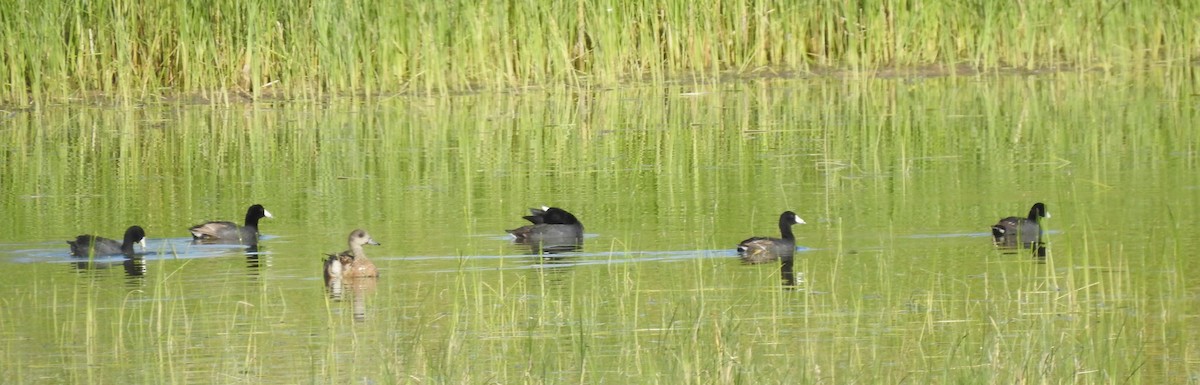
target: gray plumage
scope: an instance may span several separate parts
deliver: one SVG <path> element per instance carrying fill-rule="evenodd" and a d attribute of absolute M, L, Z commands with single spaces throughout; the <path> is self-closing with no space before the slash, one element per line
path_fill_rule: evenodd
<path fill-rule="evenodd" d="M 1004 218 L 991 227 L 994 244 L 999 247 L 1012 248 L 1020 247 L 1031 248 L 1041 245 L 1042 230 L 1039 219 L 1051 217 L 1044 204 L 1039 202 L 1032 206 L 1027 217 L 1010 217 Z"/>
<path fill-rule="evenodd" d="M 506 231 L 514 236 L 515 241 L 519 243 L 542 244 L 577 244 L 582 242 L 584 228 L 581 222 L 572 214 L 562 209 L 555 207 L 544 207 L 539 209 L 531 209 L 531 215 L 522 217 L 533 224 Z"/>
<path fill-rule="evenodd" d="M 72 255 L 81 257 L 96 256 L 118 255 L 121 254 L 130 255 L 134 254 L 134 244 L 141 244 L 143 249 L 145 248 L 145 231 L 139 226 L 131 226 L 126 231 L 122 242 L 93 235 L 78 235 L 74 241 L 67 241 L 70 247 Z"/>
<path fill-rule="evenodd" d="M 793 256 L 795 251 L 795 238 L 791 227 L 795 224 L 805 224 L 806 222 L 791 211 L 785 211 L 780 216 L 778 223 L 782 238 L 758 237 L 751 237 L 739 243 L 737 251 L 742 261 L 746 263 L 762 263 L 780 259 L 790 260 Z"/>
<path fill-rule="evenodd" d="M 248 208 L 244 221 L 244 225 L 239 227 L 236 223 L 225 221 L 211 221 L 194 226 L 189 229 L 193 237 L 194 241 L 206 243 L 233 243 L 251 245 L 257 244 L 259 233 L 258 225 L 261 218 L 274 218 L 262 205 L 256 204 Z"/>

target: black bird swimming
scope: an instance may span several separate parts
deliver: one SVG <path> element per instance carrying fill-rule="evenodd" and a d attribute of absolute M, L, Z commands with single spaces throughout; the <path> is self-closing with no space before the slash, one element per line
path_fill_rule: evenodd
<path fill-rule="evenodd" d="M 1013 248 L 1020 247 L 1031 248 L 1041 246 L 1042 229 L 1040 225 L 1040 218 L 1049 218 L 1050 216 L 1042 202 L 1033 204 L 1026 218 L 1016 217 L 1010 217 L 1004 218 L 991 227 L 994 244 L 999 247 L 1006 248 Z"/>
<path fill-rule="evenodd" d="M 93 235 L 78 235 L 75 240 L 66 242 L 70 245 L 71 254 L 80 257 L 96 256 L 119 255 L 119 254 L 130 255 L 134 254 L 134 244 L 140 244 L 145 250 L 145 233 L 142 227 L 134 225 L 128 228 L 126 231 L 122 242 Z"/>
<path fill-rule="evenodd" d="M 782 238 L 754 237 L 744 240 L 737 246 L 737 252 L 744 263 L 762 263 L 780 259 L 791 259 L 795 251 L 795 237 L 791 228 L 793 224 L 806 224 L 804 220 L 791 211 L 785 211 L 780 216 L 778 223 Z"/>

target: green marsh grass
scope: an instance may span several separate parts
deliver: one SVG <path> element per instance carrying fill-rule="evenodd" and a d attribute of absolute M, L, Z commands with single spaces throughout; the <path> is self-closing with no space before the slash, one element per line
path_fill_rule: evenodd
<path fill-rule="evenodd" d="M 25 107 L 36 101 L 70 102 L 84 100 L 152 101 L 163 97 L 226 103 L 252 98 L 321 100 L 333 96 L 407 93 L 432 94 L 477 90 L 522 89 L 533 86 L 609 86 L 621 83 L 689 78 L 704 81 L 730 76 L 773 76 L 839 69 L 865 72 L 1024 69 L 1122 70 L 1162 66 L 1190 68 L 1200 47 L 1193 33 L 1200 28 L 1200 7 L 1190 2 L 1127 3 L 1096 0 L 1057 4 L 935 1 L 790 2 L 732 1 L 709 4 L 663 1 L 637 2 L 422 2 L 378 3 L 299 1 L 193 3 L 156 0 L 145 2 L 13 2 L 0 7 L 1 33 L 6 54 L 0 56 L 0 103 Z"/>
<path fill-rule="evenodd" d="M 398 97 L 382 101 L 122 109 L 49 107 L 10 115 L 0 138 L 0 210 L 10 219 L 0 226 L 0 262 L 10 272 L 0 313 L 0 374 L 16 382 L 97 383 L 298 382 L 475 383 L 748 383 L 793 382 L 862 383 L 1182 383 L 1194 376 L 1195 336 L 1191 251 L 1196 179 L 1195 82 L 1184 70 L 1120 75 L 1060 73 L 1032 76 L 878 79 L 778 79 L 686 86 L 465 95 L 441 98 Z M 66 249 L 62 241 L 81 232 L 113 233 L 134 222 L 144 225 L 164 256 L 147 260 L 145 277 L 131 280 L 117 269 L 78 270 L 40 251 Z M 531 205 L 570 207 L 588 226 L 585 254 L 554 261 L 529 256 L 501 237 Z M 346 230 L 366 227 L 382 245 L 367 250 L 385 274 L 364 297 L 365 318 L 357 322 L 353 296 L 333 301 L 321 286 L 319 254 L 343 249 Z M 238 219 L 251 202 L 265 204 L 277 218 L 261 223 L 269 238 L 253 266 L 241 250 L 196 259 L 181 241 L 187 226 L 208 219 Z M 728 250 L 749 235 L 775 235 L 774 220 L 782 209 L 795 209 L 810 223 L 795 228 L 805 248 L 795 266 L 804 283 L 781 289 L 777 265 L 741 266 Z M 1050 203 L 1050 252 L 1045 262 L 992 250 L 985 231 L 997 218 L 1024 213 L 1036 199 Z"/>

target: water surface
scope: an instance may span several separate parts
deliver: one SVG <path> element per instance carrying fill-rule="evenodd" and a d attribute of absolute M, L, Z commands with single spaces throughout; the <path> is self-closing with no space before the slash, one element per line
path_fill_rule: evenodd
<path fill-rule="evenodd" d="M 1131 76 L 1087 74 L 953 78 L 825 78 L 586 90 L 553 90 L 431 98 L 402 97 L 221 107 L 178 105 L 121 108 L 58 106 L 6 114 L 0 128 L 0 266 L 9 272 L 0 319 L 0 375 L 25 383 L 407 383 L 816 382 L 843 383 L 1196 381 L 1197 302 L 1196 263 L 1191 263 L 1199 192 L 1194 79 L 1168 72 Z M 520 226 L 527 207 L 566 207 L 587 225 L 583 250 L 544 258 L 510 242 L 503 230 Z M 777 235 L 776 218 L 790 208 L 809 222 L 798 227 L 797 286 L 782 287 L 778 265 L 741 265 L 731 249 L 749 235 Z M 331 299 L 320 275 L 322 253 L 344 250 L 347 233 L 364 227 L 383 245 L 366 248 L 384 275 L 375 283 L 348 287 Z M 1037 200 L 1049 205 L 1047 259 L 993 250 L 987 229 L 1001 217 L 1025 214 Z M 259 223 L 265 238 L 257 249 L 191 244 L 186 228 L 206 220 L 240 220 L 252 203 L 261 203 L 276 216 Z M 145 227 L 151 239 L 144 259 L 70 257 L 64 241 L 84 232 L 117 238 L 132 223 Z"/>

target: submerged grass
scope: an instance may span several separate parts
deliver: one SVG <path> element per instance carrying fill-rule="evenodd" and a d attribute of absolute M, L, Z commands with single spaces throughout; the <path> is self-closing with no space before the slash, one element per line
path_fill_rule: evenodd
<path fill-rule="evenodd" d="M 724 73 L 747 74 L 803 72 L 827 67 L 861 70 L 932 67 L 989 70 L 1005 67 L 1033 69 L 1066 67 L 1084 69 L 1166 65 L 1191 66 L 1200 50 L 1200 5 L 1187 1 L 1127 2 L 1095 0 L 1051 4 L 975 1 L 818 1 L 814 2 L 728 1 L 701 4 L 679 1 L 619 2 L 576 1 L 572 2 L 408 1 L 397 3 L 311 1 L 301 0 L 186 2 L 155 0 L 144 2 L 10 2 L 0 5 L 0 42 L 5 48 L 0 56 L 0 102 L 23 106 L 37 100 L 70 101 L 100 95 L 125 100 L 185 95 L 218 102 L 265 95 L 292 98 L 407 92 L 436 93 L 483 88 L 497 89 L 554 84 L 611 84 L 629 79 L 659 81 L 684 74 L 712 80 Z"/>
<path fill-rule="evenodd" d="M 81 230 L 144 222 L 152 237 L 182 237 L 193 220 L 237 218 L 247 202 L 261 201 L 278 217 L 263 230 L 273 236 L 253 270 L 243 256 L 151 260 L 142 279 L 45 262 L 11 263 L 0 317 L 0 376 L 15 382 L 98 383 L 781 383 L 1181 383 L 1195 377 L 1194 264 L 1187 262 L 1197 185 L 1197 110 L 1188 104 L 1197 80 L 1173 71 L 1131 80 L 1098 75 L 1054 74 L 1028 77 L 872 79 L 855 82 L 824 79 L 518 95 L 479 95 L 366 103 L 115 109 L 72 108 L 15 114 L 0 139 L 0 208 L 9 218 L 0 230 L 2 244 L 61 240 Z M 529 206 L 543 202 L 579 210 L 592 235 L 584 249 L 606 257 L 567 257 L 564 264 L 505 253 L 511 245 L 494 238 Z M 363 294 L 364 321 L 356 321 L 357 297 L 335 302 L 321 288 L 318 252 L 341 249 L 346 228 L 365 227 L 384 245 L 370 251 L 384 272 L 375 291 Z M 799 210 L 810 223 L 799 229 L 801 287 L 780 289 L 777 266 L 741 266 L 732 255 L 708 255 L 750 235 L 769 234 L 780 209 Z M 996 218 L 1025 211 L 1033 198 L 1051 203 L 1049 258 L 1043 262 L 991 250 L 984 232 Z M 677 259 L 650 259 L 646 251 L 695 251 Z"/>

